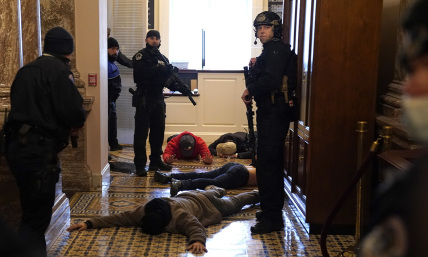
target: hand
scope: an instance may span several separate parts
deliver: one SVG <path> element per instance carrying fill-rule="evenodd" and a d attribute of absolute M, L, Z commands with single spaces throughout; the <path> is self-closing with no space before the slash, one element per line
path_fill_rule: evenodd
<path fill-rule="evenodd" d="M 193 253 L 196 254 L 200 254 L 204 252 L 208 252 L 208 251 L 204 245 L 200 242 L 196 242 L 191 244 L 187 247 L 187 251 L 188 250 Z"/>
<path fill-rule="evenodd" d="M 174 154 L 169 156 L 168 157 L 166 160 L 167 165 L 168 164 L 172 164 L 174 162 L 178 160 L 175 158 L 177 156 Z"/>
<path fill-rule="evenodd" d="M 256 58 L 251 58 L 249 62 L 249 67 L 252 68 L 253 68 L 256 62 Z"/>
<path fill-rule="evenodd" d="M 245 89 L 241 97 L 241 98 L 246 105 L 248 105 L 252 104 L 252 98 L 250 94 L 248 89 Z"/>
<path fill-rule="evenodd" d="M 70 132 L 70 136 L 77 137 L 78 139 L 79 135 L 80 129 L 81 131 L 83 127 L 80 128 L 71 128 Z"/>
<path fill-rule="evenodd" d="M 203 162 L 206 164 L 212 164 L 213 160 L 213 157 L 210 155 L 212 154 L 206 153 L 203 159 Z"/>
<path fill-rule="evenodd" d="M 66 231 L 70 232 L 74 230 L 82 231 L 87 229 L 87 227 L 86 223 L 82 222 L 77 224 L 72 225 L 66 229 L 68 230 Z"/>

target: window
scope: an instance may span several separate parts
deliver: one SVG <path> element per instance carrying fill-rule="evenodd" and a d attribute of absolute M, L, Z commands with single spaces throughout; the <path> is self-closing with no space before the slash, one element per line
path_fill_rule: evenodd
<path fill-rule="evenodd" d="M 169 59 L 171 63 L 181 64 L 177 66 L 192 69 L 229 70 L 240 70 L 247 65 L 251 55 L 252 37 L 253 33 L 252 20 L 252 0 L 170 0 L 169 33 Z M 203 67 L 203 56 L 205 61 Z"/>

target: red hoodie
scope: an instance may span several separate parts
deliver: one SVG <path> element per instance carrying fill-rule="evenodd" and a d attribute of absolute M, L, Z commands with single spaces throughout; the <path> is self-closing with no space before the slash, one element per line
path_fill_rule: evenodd
<path fill-rule="evenodd" d="M 204 158 L 206 154 L 210 154 L 208 155 L 211 156 L 211 154 L 206 144 L 202 138 L 198 137 L 187 131 L 185 131 L 170 140 L 167 145 L 163 154 L 163 158 L 165 163 L 169 156 L 174 155 L 175 155 L 175 158 L 179 159 L 183 159 L 185 158 L 181 155 L 179 143 L 182 136 L 187 134 L 193 136 L 195 140 L 195 147 L 194 145 L 192 156 L 185 159 L 195 159 L 199 156 L 201 156 L 201 158 Z"/>

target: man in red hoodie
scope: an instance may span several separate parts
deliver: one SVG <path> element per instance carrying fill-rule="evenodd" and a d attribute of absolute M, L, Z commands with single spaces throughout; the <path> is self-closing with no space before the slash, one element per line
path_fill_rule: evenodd
<path fill-rule="evenodd" d="M 163 154 L 163 158 L 165 163 L 170 164 L 179 159 L 196 159 L 201 158 L 205 164 L 212 164 L 213 158 L 206 144 L 202 138 L 198 137 L 187 131 L 184 131 L 170 140 L 167 145 L 165 149 Z"/>

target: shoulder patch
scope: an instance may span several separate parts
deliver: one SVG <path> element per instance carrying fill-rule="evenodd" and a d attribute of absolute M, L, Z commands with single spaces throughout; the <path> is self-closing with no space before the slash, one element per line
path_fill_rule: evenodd
<path fill-rule="evenodd" d="M 135 56 L 135 58 L 137 61 L 142 59 L 142 53 L 138 52 Z"/>

